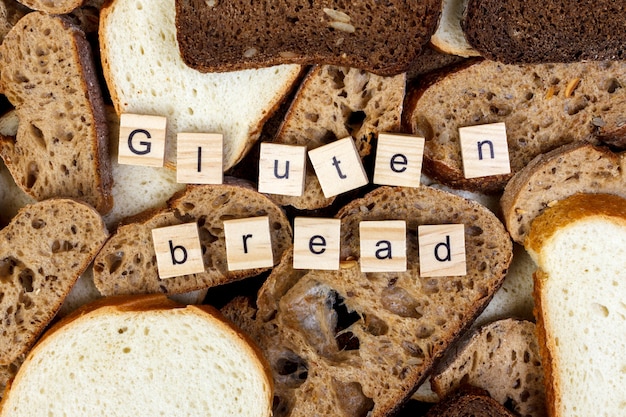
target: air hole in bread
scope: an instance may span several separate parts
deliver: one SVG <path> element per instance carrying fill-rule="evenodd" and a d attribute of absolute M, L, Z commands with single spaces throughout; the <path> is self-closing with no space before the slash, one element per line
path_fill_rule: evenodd
<path fill-rule="evenodd" d="M 34 274 L 32 270 L 28 268 L 25 268 L 20 272 L 18 277 L 20 285 L 21 285 L 24 292 L 28 293 L 33 291 L 33 282 Z"/>
<path fill-rule="evenodd" d="M 333 378 L 333 388 L 337 395 L 341 400 L 339 403 L 344 412 L 341 414 L 358 417 L 364 417 L 368 416 L 374 407 L 374 401 L 363 393 L 362 387 L 360 383 L 352 381 L 346 383 Z"/>
<path fill-rule="evenodd" d="M 43 133 L 41 129 L 35 125 L 31 123 L 29 126 L 30 134 L 31 137 L 34 141 L 36 143 L 44 149 L 46 148 L 46 141 L 45 141 Z"/>
<path fill-rule="evenodd" d="M 32 161 L 28 164 L 26 179 L 26 187 L 27 189 L 31 189 L 35 184 L 38 178 L 39 172 L 39 167 L 37 163 L 38 162 Z"/>
<path fill-rule="evenodd" d="M 31 223 L 31 227 L 37 230 L 42 228 L 46 226 L 46 222 L 42 219 L 33 219 Z"/>
<path fill-rule="evenodd" d="M 66 240 L 56 240 L 51 244 L 51 249 L 52 253 L 56 254 L 57 253 L 68 252 L 72 250 L 73 250 L 74 246 L 72 243 Z"/>
<path fill-rule="evenodd" d="M 0 281 L 5 282 L 9 281 L 13 275 L 17 266 L 22 264 L 20 261 L 12 257 L 8 257 L 0 261 Z"/>
<path fill-rule="evenodd" d="M 384 289 L 381 294 L 381 302 L 383 307 L 390 312 L 399 316 L 409 318 L 419 319 L 423 316 L 420 311 L 422 308 L 422 304 L 411 296 L 405 289 L 398 286 L 392 286 Z"/>
<path fill-rule="evenodd" d="M 124 257 L 124 253 L 123 251 L 119 251 L 114 253 L 107 256 L 106 256 L 105 260 L 108 267 L 109 274 L 113 274 L 114 273 L 119 269 L 122 264 L 122 261 Z"/>
<path fill-rule="evenodd" d="M 346 123 L 346 129 L 352 134 L 361 130 L 361 128 L 367 116 L 367 114 L 363 111 L 351 111 L 347 118 Z"/>

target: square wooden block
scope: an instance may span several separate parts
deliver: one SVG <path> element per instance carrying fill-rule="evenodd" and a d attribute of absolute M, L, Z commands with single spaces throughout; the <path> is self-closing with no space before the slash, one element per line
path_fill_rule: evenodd
<path fill-rule="evenodd" d="M 184 224 L 152 229 L 152 238 L 157 260 L 157 265 L 159 277 L 163 279 L 178 276 L 205 272 L 198 230 L 196 223 L 186 223 Z"/>
<path fill-rule="evenodd" d="M 508 174 L 511 172 L 505 123 L 497 123 L 463 127 L 459 128 L 459 132 L 464 174 L 465 178 L 475 178 L 494 175 Z"/>
<path fill-rule="evenodd" d="M 396 186 L 419 187 L 420 183 L 425 139 L 421 137 L 399 134 L 380 133 L 378 136 L 378 143 L 376 149 L 375 167 L 373 180 L 374 184 Z"/>
<path fill-rule="evenodd" d="M 341 223 L 340 219 L 328 218 L 295 217 L 294 222 L 293 269 L 339 270 L 340 257 L 340 235 Z"/>
<path fill-rule="evenodd" d="M 406 271 L 407 260 L 406 253 L 406 222 L 403 220 L 384 220 L 382 221 L 363 221 L 359 224 L 360 240 L 360 256 L 361 270 L 364 272 L 399 272 Z"/>
<path fill-rule="evenodd" d="M 293 196 L 301 196 L 304 191 L 305 179 L 306 155 L 306 146 L 301 146 L 278 144 L 263 142 L 260 146 L 259 172 L 258 191 L 264 193 Z"/>
<path fill-rule="evenodd" d="M 230 220 L 226 220 L 223 224 L 224 228 L 227 258 L 227 262 L 229 271 L 270 267 L 274 265 L 272 245 L 270 230 L 269 220 L 268 216 L 255 217 Z"/>
<path fill-rule="evenodd" d="M 119 142 L 118 163 L 120 164 L 157 167 L 162 167 L 164 163 L 165 145 L 167 118 L 160 116 L 133 114 L 126 113 L 120 116 Z"/>
<path fill-rule="evenodd" d="M 327 198 L 355 189 L 368 184 L 368 178 L 353 140 L 351 137 L 347 137 L 309 151 L 308 154 L 322 189 L 324 196 Z"/>
<path fill-rule="evenodd" d="M 182 132 L 177 135 L 177 162 L 176 171 L 178 183 L 197 184 L 221 184 L 223 181 L 223 135 L 216 133 L 194 133 Z"/>
<path fill-rule="evenodd" d="M 444 224 L 442 225 L 426 225 L 418 226 L 419 259 L 420 267 L 420 276 L 424 277 L 447 276 L 461 276 L 466 275 L 466 264 L 464 224 Z"/>

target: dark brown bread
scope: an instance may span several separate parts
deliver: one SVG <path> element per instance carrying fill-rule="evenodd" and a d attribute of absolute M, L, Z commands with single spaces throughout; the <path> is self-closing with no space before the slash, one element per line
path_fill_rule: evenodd
<path fill-rule="evenodd" d="M 32 346 L 38 336 L 51 321 L 75 282 L 91 262 L 109 234 L 99 214 L 90 206 L 76 200 L 55 198 L 32 204 L 21 209 L 8 226 L 0 231 L 0 275 L 2 280 L 0 306 L 3 331 L 0 337 L 0 365 L 8 365 L 14 362 Z"/>
<path fill-rule="evenodd" d="M 259 193 L 245 182 L 226 177 L 224 184 L 191 186 L 171 198 L 166 208 L 147 211 L 124 221 L 102 249 L 94 261 L 94 283 L 102 295 L 156 293 L 176 294 L 203 289 L 257 275 L 268 268 L 228 271 L 223 226 L 223 220 L 269 215 L 274 257 L 276 264 L 285 249 L 290 246 L 292 237 L 291 227 L 285 213 L 265 195 Z M 203 252 L 204 272 L 165 279 L 159 278 L 151 232 L 154 228 L 193 222 L 197 223 Z"/>
<path fill-rule="evenodd" d="M 252 335 L 262 348 L 273 369 L 276 392 L 274 413 L 275 417 L 320 415 L 373 417 L 392 415 L 426 377 L 435 361 L 484 307 L 501 284 L 511 259 L 511 243 L 500 221 L 483 206 L 452 194 L 426 187 L 415 189 L 382 187 L 346 207 L 338 216 L 342 221 L 342 247 L 346 247 L 340 269 L 336 271 L 298 270 L 292 267 L 291 251 L 287 251 L 282 261 L 273 271 L 260 289 L 255 308 L 244 299 L 238 299 L 223 309 L 224 313 Z M 466 223 L 467 276 L 420 278 L 415 233 L 407 234 L 409 266 L 406 272 L 390 273 L 362 273 L 358 261 L 358 225 L 361 220 L 407 219 L 407 230 L 414 231 L 417 224 Z"/>
<path fill-rule="evenodd" d="M 585 140 L 595 143 L 602 137 L 618 137 L 626 132 L 626 117 L 623 112 L 626 100 L 626 62 L 580 62 L 565 64 L 543 64 L 509 65 L 487 60 L 468 60 L 466 64 L 434 75 L 408 91 L 403 122 L 408 130 L 425 138 L 424 171 L 434 179 L 455 188 L 494 193 L 500 192 L 512 175 L 522 169 L 536 156 L 568 143 Z M 511 174 L 465 179 L 459 136 L 459 127 L 505 122 L 510 162 Z"/>
<path fill-rule="evenodd" d="M 469 0 L 461 24 L 468 42 L 486 58 L 509 63 L 570 62 L 585 60 L 617 60 L 626 59 L 626 32 L 624 28 L 626 24 L 626 2 L 617 0 L 520 0 L 516 1 L 488 0 Z"/>
<path fill-rule="evenodd" d="M 95 207 L 101 213 L 109 212 L 113 204 L 111 193 L 112 182 L 107 145 L 108 135 L 104 105 L 90 46 L 83 32 L 62 16 L 48 15 L 42 12 L 32 12 L 23 17 L 5 37 L 0 50 L 0 88 L 15 107 L 19 120 L 16 138 L 2 137 L 0 141 L 0 153 L 17 184 L 38 201 L 53 197 L 67 197 L 80 199 Z"/>
<path fill-rule="evenodd" d="M 516 417 L 513 413 L 488 395 L 489 393 L 476 387 L 466 386 L 451 394 L 430 409 L 424 417 Z"/>
<path fill-rule="evenodd" d="M 287 63 L 306 64 L 328 64 L 358 68 L 380 75 L 395 75 L 406 71 L 413 60 L 427 43 L 436 27 L 441 9 L 441 0 L 392 0 L 382 3 L 371 0 L 346 1 L 340 0 L 308 1 L 299 0 L 261 1 L 254 2 L 239 1 L 176 0 L 177 37 L 183 59 L 191 67 L 204 72 L 240 70 Z"/>

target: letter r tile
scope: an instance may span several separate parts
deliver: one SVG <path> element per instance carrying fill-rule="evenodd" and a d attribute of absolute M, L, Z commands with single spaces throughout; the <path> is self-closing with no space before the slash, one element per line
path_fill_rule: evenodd
<path fill-rule="evenodd" d="M 152 229 L 152 238 L 157 260 L 157 265 L 159 276 L 162 279 L 191 274 L 205 272 L 197 226 L 195 222 Z"/>

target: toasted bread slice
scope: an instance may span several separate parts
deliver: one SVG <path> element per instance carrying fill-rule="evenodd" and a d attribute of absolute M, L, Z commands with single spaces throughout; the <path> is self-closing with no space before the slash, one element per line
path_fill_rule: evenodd
<path fill-rule="evenodd" d="M 626 197 L 626 153 L 615 153 L 606 148 L 593 146 L 584 142 L 578 142 L 560 147 L 544 154 L 539 155 L 515 175 L 506 186 L 501 201 L 504 222 L 513 240 L 522 245 L 530 229 L 531 222 L 548 207 L 557 201 L 577 193 L 609 193 Z"/>
<path fill-rule="evenodd" d="M 4 138 L 0 141 L 0 154 L 19 185 L 36 199 L 41 200 L 52 197 L 68 197 L 82 199 L 102 213 L 108 212 L 112 206 L 111 189 L 112 183 L 107 146 L 108 135 L 103 102 L 90 47 L 83 32 L 63 17 L 50 15 L 40 12 L 32 12 L 23 17 L 6 36 L 0 48 L 0 88 L 15 107 L 20 121 L 15 140 Z"/>
<path fill-rule="evenodd" d="M 227 262 L 223 220 L 261 216 L 269 216 L 274 259 L 277 264 L 283 252 L 291 246 L 292 232 L 290 223 L 284 212 L 266 196 L 259 193 L 247 183 L 226 177 L 224 184 L 191 186 L 172 197 L 166 208 L 149 210 L 124 221 L 100 251 L 94 262 L 94 282 L 99 291 L 104 295 L 154 293 L 175 294 L 203 289 L 260 274 L 269 268 L 257 268 L 229 271 Z M 181 224 L 195 221 L 198 226 L 205 272 L 164 279 L 159 278 L 151 232 L 155 228 Z"/>
<path fill-rule="evenodd" d="M 449 193 L 424 187 L 417 189 L 382 187 L 340 210 L 338 216 L 342 221 L 342 265 L 338 271 L 300 270 L 292 268 L 291 250 L 287 252 L 282 261 L 272 272 L 261 288 L 256 303 L 258 310 L 240 298 L 222 310 L 254 336 L 270 361 L 276 384 L 276 401 L 274 412 L 276 416 L 337 415 L 356 416 L 361 415 L 380 416 L 392 414 L 411 395 L 446 348 L 470 324 L 500 285 L 511 259 L 511 243 L 500 221 L 483 206 Z M 391 217 L 408 221 L 407 230 L 413 230 L 419 224 L 458 222 L 467 224 L 468 275 L 464 276 L 420 278 L 414 235 L 408 234 L 408 268 L 406 272 L 386 273 L 361 273 L 358 258 L 358 223 L 363 220 L 386 219 Z"/>
<path fill-rule="evenodd" d="M 252 342 L 211 306 L 183 306 L 169 300 L 163 295 L 135 297 L 113 297 L 88 305 L 55 325 L 30 352 L 0 404 L 0 416 L 62 415 L 76 417 L 86 415 L 109 417 L 170 415 L 271 417 L 272 382 L 267 363 Z"/>
<path fill-rule="evenodd" d="M 407 130 L 425 137 L 424 171 L 438 181 L 456 188 L 495 193 L 501 192 L 512 175 L 521 170 L 536 156 L 568 143 L 585 140 L 596 144 L 600 137 L 626 133 L 623 128 L 623 109 L 626 104 L 626 88 L 617 88 L 616 85 L 626 85 L 626 62 L 580 62 L 564 64 L 509 65 L 487 60 L 470 60 L 456 69 L 440 72 L 409 89 L 404 121 Z M 465 179 L 459 136 L 459 127 L 505 122 L 511 173 Z"/>
<path fill-rule="evenodd" d="M 574 195 L 559 201 L 536 218 L 525 241 L 525 246 L 539 267 L 535 277 L 535 300 L 537 311 L 537 325 L 543 365 L 546 371 L 547 399 L 550 416 L 587 416 L 599 414 L 609 416 L 622 415 L 626 401 L 626 393 L 623 389 L 626 379 L 623 354 L 626 344 L 623 336 L 626 332 L 626 311 L 624 301 L 626 295 L 626 199 L 612 194 L 583 194 Z"/>
<path fill-rule="evenodd" d="M 337 1 L 314 2 L 308 1 L 268 1 L 253 3 L 242 1 L 221 2 L 198 0 L 176 0 L 177 37 L 183 59 L 191 67 L 204 72 L 240 70 L 287 63 L 336 65 L 357 68 L 380 75 L 395 75 L 405 72 L 434 32 L 441 10 L 441 0 L 422 0 L 417 2 L 404 0 L 389 0 L 383 5 L 361 0 L 349 2 Z"/>
<path fill-rule="evenodd" d="M 0 231 L 0 267 L 3 279 L 0 308 L 3 312 L 3 332 L 0 341 L 0 365 L 8 365 L 29 349 L 54 316 L 77 279 L 89 265 L 109 235 L 99 214 L 90 206 L 76 200 L 55 198 L 32 204 L 21 209 L 8 226 Z"/>
<path fill-rule="evenodd" d="M 249 71 L 203 74 L 189 67 L 182 61 L 176 37 L 174 0 L 142 2 L 139 8 L 134 0 L 115 0 L 104 5 L 101 12 L 99 35 L 103 72 L 117 113 L 135 113 L 167 117 L 165 165 L 172 168 L 176 165 L 177 134 L 181 132 L 201 132 L 220 133 L 224 135 L 224 151 L 223 166 L 226 171 L 241 160 L 260 135 L 263 125 L 299 78 L 301 67 L 297 65 L 288 65 Z"/>

